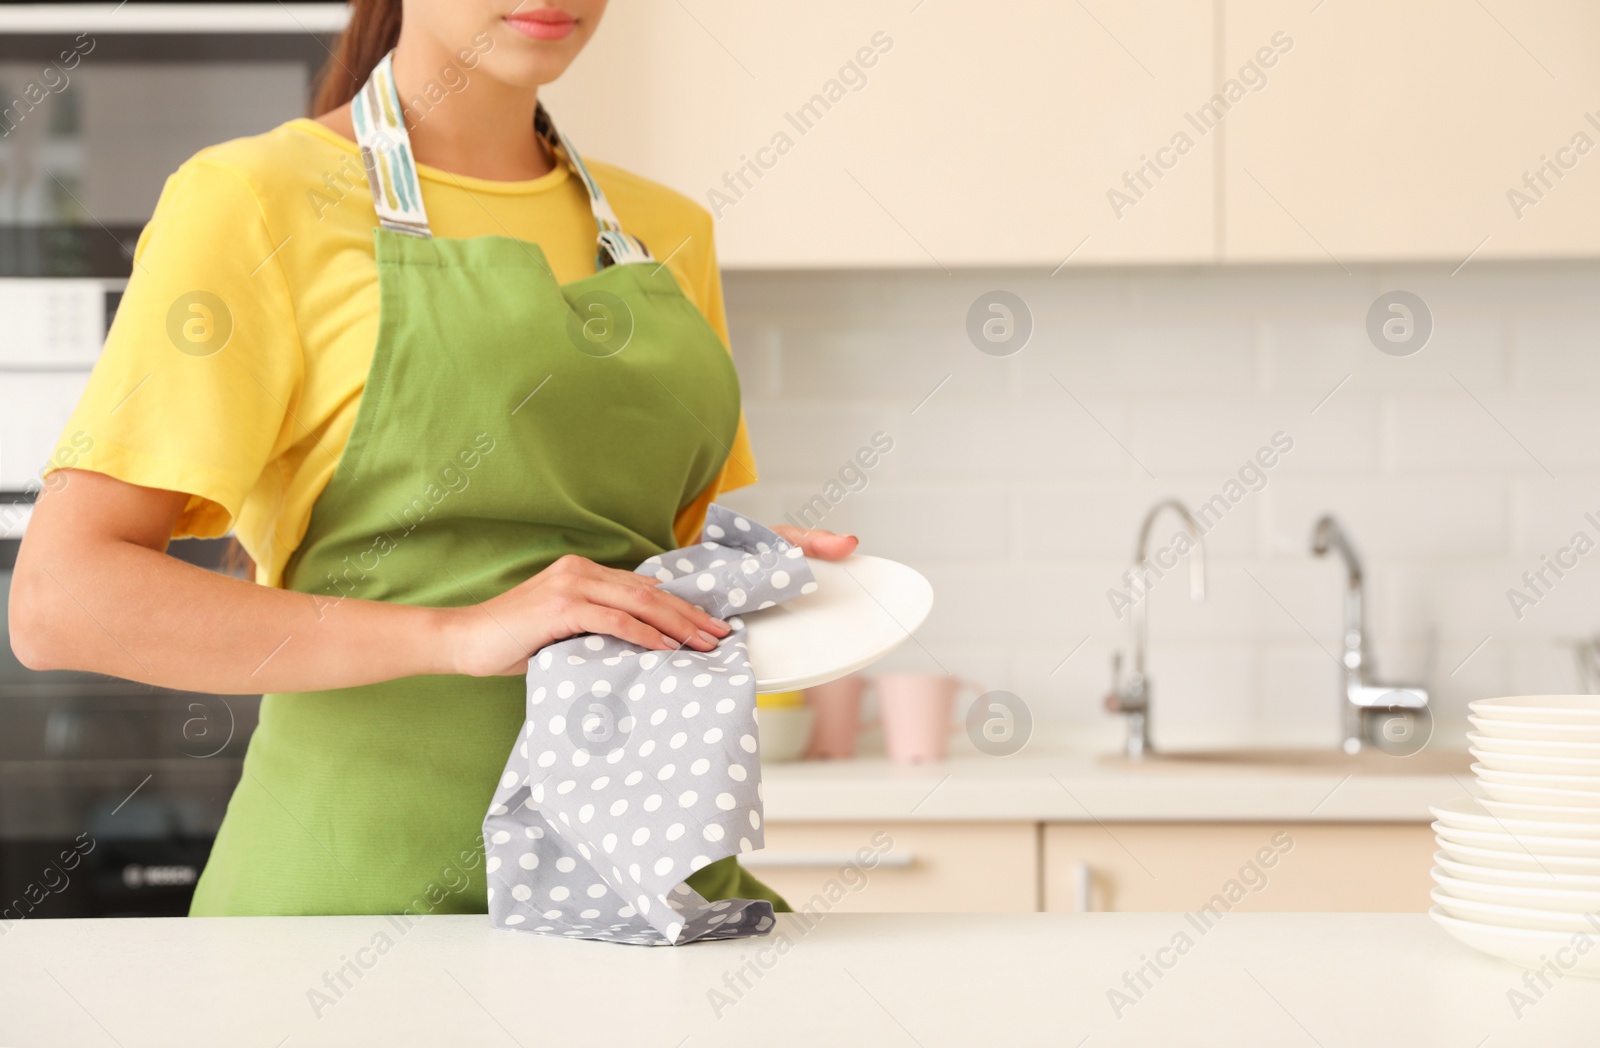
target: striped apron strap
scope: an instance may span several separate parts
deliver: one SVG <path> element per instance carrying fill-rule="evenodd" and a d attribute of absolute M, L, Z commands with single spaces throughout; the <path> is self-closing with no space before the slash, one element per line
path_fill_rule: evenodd
<path fill-rule="evenodd" d="M 415 236 L 432 236 L 420 191 L 420 183 L 393 76 L 392 53 L 383 57 L 352 103 L 352 119 L 381 228 Z M 584 185 L 597 226 L 597 269 L 604 269 L 612 265 L 655 261 L 643 242 L 625 232 L 598 183 L 593 179 L 575 146 L 559 131 L 541 103 L 535 111 L 535 131 Z"/>

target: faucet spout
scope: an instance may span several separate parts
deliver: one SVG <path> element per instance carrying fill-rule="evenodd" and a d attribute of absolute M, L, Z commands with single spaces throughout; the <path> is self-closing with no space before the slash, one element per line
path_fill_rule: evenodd
<path fill-rule="evenodd" d="M 1107 710 L 1127 715 L 1128 734 L 1125 748 L 1128 757 L 1141 758 L 1152 748 L 1149 735 L 1149 683 L 1146 668 L 1149 593 L 1154 581 L 1163 577 L 1163 568 L 1170 570 L 1176 563 L 1163 564 L 1160 556 L 1166 552 L 1189 557 L 1190 599 L 1197 604 L 1203 602 L 1206 593 L 1205 551 L 1203 530 L 1194 516 L 1180 500 L 1169 498 L 1156 503 L 1146 514 L 1139 529 L 1132 568 L 1126 575 L 1133 597 L 1130 622 L 1131 672 L 1125 681 L 1121 676 L 1122 656 L 1120 652 L 1114 656 L 1112 688 L 1105 701 Z M 1156 561 L 1152 564 L 1149 546 L 1155 522 L 1162 513 L 1169 510 L 1179 517 L 1183 530 L 1175 538 L 1173 545 L 1156 551 Z"/>
<path fill-rule="evenodd" d="M 1364 616 L 1364 574 L 1362 562 L 1342 525 L 1332 514 L 1324 514 L 1314 525 L 1311 546 L 1312 553 L 1320 558 L 1336 552 L 1346 568 L 1345 619 L 1341 664 L 1344 670 L 1344 700 L 1341 704 L 1343 747 L 1350 754 L 1358 753 L 1369 741 L 1369 721 L 1378 716 L 1398 713 L 1413 716 L 1427 716 L 1428 694 L 1425 688 L 1376 684 L 1375 664 L 1366 640 Z"/>

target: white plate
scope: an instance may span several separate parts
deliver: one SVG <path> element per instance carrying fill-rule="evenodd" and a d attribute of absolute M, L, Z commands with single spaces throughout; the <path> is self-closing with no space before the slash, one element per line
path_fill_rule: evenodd
<path fill-rule="evenodd" d="M 1572 757 L 1562 757 L 1543 755 L 1508 754 L 1484 748 L 1472 747 L 1469 752 L 1483 768 L 1493 771 L 1542 774 L 1575 775 L 1600 779 L 1600 758 Z"/>
<path fill-rule="evenodd" d="M 1531 856 L 1527 853 L 1476 847 L 1439 837 L 1437 841 L 1438 848 L 1451 860 L 1464 864 L 1505 870 L 1591 877 L 1600 876 L 1600 859 L 1579 857 L 1553 856 Z"/>
<path fill-rule="evenodd" d="M 1591 920 L 1583 914 L 1505 905 L 1458 898 L 1439 888 L 1430 891 L 1430 898 L 1450 916 L 1479 923 L 1520 929 L 1592 934 L 1600 931 L 1600 915 Z"/>
<path fill-rule="evenodd" d="M 1497 829 L 1490 831 L 1464 829 L 1450 826 L 1442 822 L 1434 822 L 1431 827 L 1441 841 L 1449 841 L 1475 847 L 1535 856 L 1541 860 L 1553 856 L 1591 858 L 1600 860 L 1600 840 L 1586 840 L 1581 838 L 1526 835 L 1513 829 Z"/>
<path fill-rule="evenodd" d="M 891 560 L 857 554 L 840 561 L 807 560 L 818 586 L 816 591 L 771 608 L 742 614 L 759 693 L 799 690 L 840 678 L 875 662 L 908 638 L 925 620 L 933 604 L 933 590 L 927 579 L 910 567 Z"/>
<path fill-rule="evenodd" d="M 1520 696 L 1473 701 L 1468 705 L 1471 713 L 1486 719 L 1556 725 L 1600 726 L 1600 695 L 1545 695 L 1541 696 Z"/>
<path fill-rule="evenodd" d="M 1510 833 L 1520 837 L 1533 836 L 1586 839 L 1600 841 L 1600 814 L 1585 820 L 1556 820 L 1544 821 L 1493 814 L 1485 810 L 1481 802 L 1475 799 L 1464 798 L 1443 803 L 1430 808 L 1430 812 L 1445 826 L 1454 829 L 1493 833 Z"/>
<path fill-rule="evenodd" d="M 1527 889 L 1542 888 L 1600 894 L 1600 875 L 1590 876 L 1566 873 L 1548 873 L 1540 869 L 1524 870 L 1500 869 L 1457 861 L 1441 851 L 1434 854 L 1433 858 L 1436 868 L 1455 878 L 1480 883 Z"/>
<path fill-rule="evenodd" d="M 1600 817 L 1600 793 L 1590 791 L 1562 790 L 1520 786 L 1485 780 L 1480 777 L 1479 785 L 1489 799 L 1519 805 L 1558 806 L 1573 810 L 1583 810 Z"/>
<path fill-rule="evenodd" d="M 1573 945 L 1575 932 L 1534 931 L 1490 925 L 1451 917 L 1436 905 L 1428 913 L 1448 934 L 1465 944 L 1484 953 L 1510 961 L 1529 969 L 1539 969 L 1556 956 L 1573 959 L 1573 966 L 1560 968 L 1564 974 L 1600 977 L 1600 950 L 1591 949 L 1581 954 L 1572 949 L 1562 949 Z"/>
<path fill-rule="evenodd" d="M 1503 820 L 1512 820 L 1551 823 L 1575 823 L 1590 827 L 1600 827 L 1600 810 L 1589 808 L 1562 807 L 1543 804 L 1510 803 L 1489 798 L 1481 798 L 1478 802 L 1487 811 Z"/>
<path fill-rule="evenodd" d="M 1503 755 L 1544 756 L 1570 758 L 1592 758 L 1600 761 L 1600 739 L 1593 742 L 1499 737 L 1469 731 L 1467 738 L 1468 746 Z"/>
<path fill-rule="evenodd" d="M 1600 743 L 1600 725 L 1558 725 L 1516 720 L 1507 720 L 1469 715 L 1468 719 L 1477 732 L 1486 737 L 1539 741 Z"/>
<path fill-rule="evenodd" d="M 1431 872 L 1437 886 L 1455 899 L 1578 915 L 1600 912 L 1600 891 L 1576 891 L 1548 888 L 1535 888 L 1487 883 L 1453 877 L 1436 866 Z"/>
<path fill-rule="evenodd" d="M 1486 787 L 1490 784 L 1564 791 L 1593 793 L 1600 799 L 1600 777 L 1502 771 L 1491 770 L 1475 762 L 1471 768 L 1480 785 Z"/>

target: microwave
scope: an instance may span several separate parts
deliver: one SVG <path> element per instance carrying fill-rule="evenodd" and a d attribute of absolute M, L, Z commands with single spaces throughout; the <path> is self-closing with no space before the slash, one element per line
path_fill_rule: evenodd
<path fill-rule="evenodd" d="M 169 175 L 189 157 L 210 144 L 262 132 L 307 112 L 317 79 L 347 14 L 345 4 L 321 3 L 0 3 L 0 319 L 0 494 L 31 492 L 88 379 L 132 267 L 132 252 Z"/>

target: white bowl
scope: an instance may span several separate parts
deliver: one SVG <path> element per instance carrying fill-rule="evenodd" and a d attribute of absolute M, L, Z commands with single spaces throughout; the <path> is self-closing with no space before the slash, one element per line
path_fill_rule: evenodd
<path fill-rule="evenodd" d="M 1576 891 L 1548 888 L 1534 888 L 1494 884 L 1455 878 L 1436 866 L 1431 872 L 1437 886 L 1455 899 L 1580 915 L 1591 913 L 1600 914 L 1600 891 Z"/>
<path fill-rule="evenodd" d="M 783 707 L 758 707 L 756 712 L 760 739 L 760 757 L 763 762 L 786 762 L 800 759 L 807 750 L 815 713 L 809 706 Z"/>
<path fill-rule="evenodd" d="M 1519 837 L 1534 836 L 1583 839 L 1600 841 L 1600 816 L 1582 820 L 1543 820 L 1509 817 L 1488 812 L 1477 799 L 1457 799 L 1431 807 L 1430 811 L 1444 826 L 1455 829 L 1494 833 L 1509 833 Z"/>
<path fill-rule="evenodd" d="M 1558 806 L 1546 804 L 1511 803 L 1486 797 L 1478 800 L 1485 810 L 1503 820 L 1554 823 L 1570 823 L 1588 827 L 1600 826 L 1600 811 L 1592 808 Z"/>
<path fill-rule="evenodd" d="M 1572 758 L 1589 758 L 1600 760 L 1600 739 L 1592 742 L 1551 739 L 1530 739 L 1501 737 L 1469 731 L 1466 738 L 1469 746 L 1483 751 L 1504 755 L 1542 756 Z"/>
<path fill-rule="evenodd" d="M 1573 958 L 1572 967 L 1559 967 L 1561 973 L 1600 978 L 1600 950 L 1591 950 L 1581 954 L 1574 950 L 1562 948 L 1573 946 L 1574 932 L 1536 931 L 1503 927 L 1452 917 L 1436 906 L 1429 910 L 1430 917 L 1450 935 L 1468 946 L 1487 954 L 1507 960 L 1529 969 L 1538 969 L 1550 963 L 1551 958 Z"/>
<path fill-rule="evenodd" d="M 1536 888 L 1600 893 L 1600 874 L 1593 876 L 1547 872 L 1539 869 L 1525 870 L 1500 869 L 1458 861 L 1441 851 L 1433 856 L 1436 868 L 1457 879 L 1487 884 L 1527 889 Z"/>
<path fill-rule="evenodd" d="M 1600 859 L 1600 840 L 1589 840 L 1567 837 L 1531 836 L 1504 829 L 1489 831 L 1470 830 L 1449 826 L 1441 822 L 1434 822 L 1431 827 L 1440 841 L 1448 841 L 1474 847 L 1530 855 L 1541 860 L 1554 856 Z"/>
<path fill-rule="evenodd" d="M 1560 806 L 1575 810 L 1584 810 L 1594 814 L 1600 814 L 1600 793 L 1589 791 L 1561 790 L 1509 785 L 1480 779 L 1480 786 L 1489 799 L 1519 805 Z"/>
<path fill-rule="evenodd" d="M 1561 757 L 1546 755 L 1509 754 L 1489 748 L 1471 747 L 1468 751 L 1485 770 L 1519 773 L 1568 775 L 1600 779 L 1600 758 L 1576 757 Z"/>
<path fill-rule="evenodd" d="M 1480 735 L 1487 737 L 1534 741 L 1600 743 L 1600 725 L 1577 724 L 1557 725 L 1529 721 L 1507 720 L 1469 715 L 1468 720 Z"/>
<path fill-rule="evenodd" d="M 1503 870 L 1560 875 L 1577 875 L 1587 877 L 1600 877 L 1600 859 L 1583 857 L 1565 856 L 1531 855 L 1526 852 L 1481 848 L 1442 838 L 1437 839 L 1438 848 L 1450 859 L 1458 863 Z"/>
<path fill-rule="evenodd" d="M 1430 898 L 1450 916 L 1479 923 L 1521 929 L 1593 934 L 1600 931 L 1600 915 L 1534 909 L 1458 898 L 1436 887 L 1430 894 Z"/>
<path fill-rule="evenodd" d="M 1542 696 L 1523 696 L 1478 700 L 1469 704 L 1470 713 L 1488 719 L 1554 725 L 1600 726 L 1600 695 L 1546 695 Z"/>

